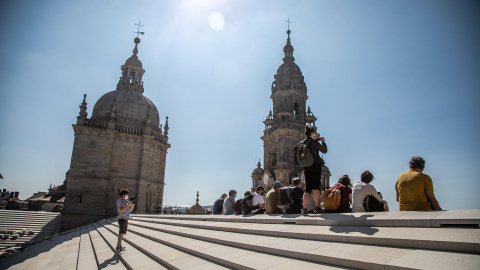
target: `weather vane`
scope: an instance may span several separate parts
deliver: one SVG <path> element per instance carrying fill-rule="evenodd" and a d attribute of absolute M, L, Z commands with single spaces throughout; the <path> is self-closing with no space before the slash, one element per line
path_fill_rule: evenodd
<path fill-rule="evenodd" d="M 288 19 L 286 20 L 288 27 L 288 31 L 289 29 L 289 24 L 292 23 L 289 19 L 289 16 Z"/>
<path fill-rule="evenodd" d="M 138 24 L 136 23 L 134 24 L 138 26 L 136 33 L 135 31 L 132 31 L 132 32 L 137 34 L 137 39 L 139 35 L 140 34 L 144 35 L 145 32 L 141 32 L 139 31 L 140 27 L 144 27 L 144 25 L 141 25 L 141 21 L 140 20 Z"/>

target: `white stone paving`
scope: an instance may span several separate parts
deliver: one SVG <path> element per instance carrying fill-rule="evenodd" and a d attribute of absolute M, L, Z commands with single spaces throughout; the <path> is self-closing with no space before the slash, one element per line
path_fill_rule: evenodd
<path fill-rule="evenodd" d="M 278 215 L 238 216 L 133 215 L 124 243 L 126 250 L 118 254 L 112 250 L 116 244 L 118 228 L 114 220 L 105 220 L 53 238 L 49 241 L 44 241 L 0 260 L 0 269 L 97 269 L 97 262 L 102 269 L 265 269 L 342 269 L 346 268 L 381 269 L 479 269 L 480 261 L 480 210 L 456 210 L 448 211 L 372 213 L 322 214 L 307 217 Z"/>

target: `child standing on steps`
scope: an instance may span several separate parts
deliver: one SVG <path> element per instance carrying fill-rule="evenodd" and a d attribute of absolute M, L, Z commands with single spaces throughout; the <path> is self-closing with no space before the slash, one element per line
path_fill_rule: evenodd
<path fill-rule="evenodd" d="M 121 242 L 123 238 L 123 235 L 126 234 L 127 230 L 128 222 L 130 211 L 132 211 L 135 205 L 133 202 L 128 200 L 129 196 L 128 197 L 129 191 L 126 189 L 122 189 L 120 192 L 120 197 L 116 204 L 118 211 L 118 217 L 119 231 L 117 244 L 116 249 L 117 253 L 125 249 L 121 246 Z"/>

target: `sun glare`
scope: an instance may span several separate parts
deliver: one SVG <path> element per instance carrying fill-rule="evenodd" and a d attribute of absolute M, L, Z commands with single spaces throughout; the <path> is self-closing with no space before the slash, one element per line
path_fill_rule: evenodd
<path fill-rule="evenodd" d="M 209 18 L 209 24 L 212 29 L 218 31 L 222 30 L 224 26 L 224 20 L 223 15 L 219 12 L 215 11 L 215 12 L 210 13 Z"/>

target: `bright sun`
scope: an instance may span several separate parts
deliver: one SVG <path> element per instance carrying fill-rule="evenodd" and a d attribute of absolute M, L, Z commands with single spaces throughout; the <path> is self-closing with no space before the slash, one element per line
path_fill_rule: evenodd
<path fill-rule="evenodd" d="M 217 31 L 219 31 L 223 29 L 224 25 L 224 20 L 223 15 L 219 12 L 215 11 L 209 14 L 209 24 L 211 28 Z"/>

